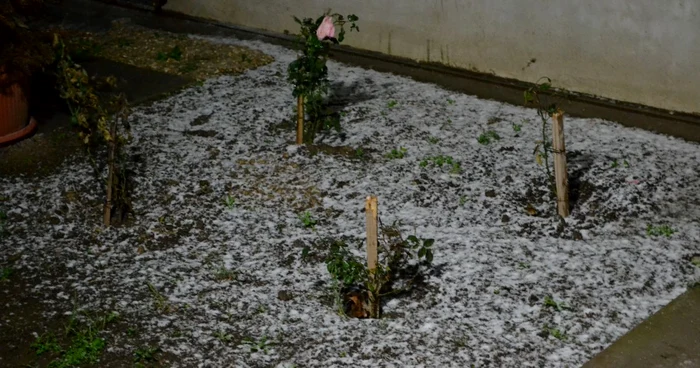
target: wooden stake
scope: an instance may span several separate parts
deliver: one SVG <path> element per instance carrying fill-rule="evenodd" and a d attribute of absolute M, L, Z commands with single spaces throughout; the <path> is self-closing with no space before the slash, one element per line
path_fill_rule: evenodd
<path fill-rule="evenodd" d="M 106 201 L 104 205 L 104 224 L 107 228 L 111 225 L 111 214 L 113 190 L 114 176 L 114 167 L 116 144 L 116 132 L 117 118 L 115 117 L 110 127 L 110 133 L 111 139 L 108 150 L 108 176 L 106 186 Z"/>
<path fill-rule="evenodd" d="M 297 103 L 297 127 L 296 144 L 300 146 L 303 142 L 303 136 L 304 114 L 304 110 L 303 95 L 299 95 Z"/>
<path fill-rule="evenodd" d="M 553 139 L 554 169 L 557 197 L 557 207 L 559 215 L 563 217 L 568 217 L 570 213 L 569 206 L 568 178 L 566 156 L 563 119 L 563 112 L 558 111 L 552 115 L 553 123 Z"/>
<path fill-rule="evenodd" d="M 378 256 L 378 211 L 377 196 L 368 196 L 365 204 L 367 239 L 367 258 L 369 274 L 372 279 L 377 268 Z M 378 318 L 379 312 L 379 304 L 378 295 L 380 290 L 373 291 L 369 290 L 369 302 L 370 318 Z M 370 284 L 374 281 L 370 280 Z"/>

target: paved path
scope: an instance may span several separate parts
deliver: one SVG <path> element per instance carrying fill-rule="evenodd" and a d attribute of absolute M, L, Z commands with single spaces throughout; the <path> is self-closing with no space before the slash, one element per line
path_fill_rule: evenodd
<path fill-rule="evenodd" d="M 700 368 L 700 286 L 695 286 L 622 337 L 583 366 L 584 368 Z"/>

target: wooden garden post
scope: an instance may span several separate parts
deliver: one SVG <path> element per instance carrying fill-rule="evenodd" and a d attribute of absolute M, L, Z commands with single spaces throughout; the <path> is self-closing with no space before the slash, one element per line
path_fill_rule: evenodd
<path fill-rule="evenodd" d="M 114 174 L 115 166 L 115 156 L 117 133 L 116 125 L 118 117 L 115 117 L 110 126 L 110 141 L 108 144 L 108 176 L 106 184 L 106 199 L 103 210 L 103 221 L 105 226 L 108 227 L 111 225 L 111 214 L 114 180 L 115 172 Z"/>
<path fill-rule="evenodd" d="M 304 105 L 303 101 L 304 99 L 303 95 L 299 95 L 297 103 L 297 125 L 296 144 L 300 146 L 303 142 L 303 135 L 304 115 Z"/>
<path fill-rule="evenodd" d="M 377 196 L 368 196 L 365 204 L 367 239 L 367 254 L 368 270 L 370 274 L 370 279 L 374 278 L 377 267 L 378 257 L 378 252 L 377 248 L 378 244 L 378 213 Z M 378 298 L 379 290 L 369 290 L 369 300 L 370 318 L 378 318 L 379 310 L 379 302 Z M 376 284 L 371 281 L 370 281 L 371 284 Z"/>
<path fill-rule="evenodd" d="M 563 217 L 568 217 L 570 213 L 569 204 L 569 194 L 566 155 L 563 119 L 563 112 L 559 110 L 552 115 L 553 123 L 553 139 L 554 169 L 556 187 L 557 201 L 557 207 L 559 215 Z"/>

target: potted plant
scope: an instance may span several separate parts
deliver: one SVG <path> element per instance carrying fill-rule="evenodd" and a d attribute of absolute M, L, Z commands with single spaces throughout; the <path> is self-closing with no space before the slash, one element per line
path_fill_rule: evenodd
<path fill-rule="evenodd" d="M 78 64 L 73 61 L 59 33 L 30 28 L 27 21 L 30 16 L 41 15 L 44 5 L 50 2 L 55 3 L 61 0 L 0 0 L 0 70 L 0 146 L 31 135 L 37 123 L 29 117 L 29 87 L 32 77 L 42 72 L 50 77 L 50 82 L 41 84 L 39 88 L 55 89 L 68 108 L 71 119 L 81 139 L 86 145 L 88 153 L 106 152 L 106 160 L 98 160 L 106 163 L 108 174 L 106 180 L 100 179 L 105 185 L 106 199 L 103 210 L 103 223 L 110 227 L 115 214 L 118 222 L 123 222 L 130 211 L 129 185 L 126 166 L 126 156 L 121 150 L 130 138 L 128 121 L 129 111 L 127 99 L 115 90 L 116 77 L 98 78 L 91 76 Z M 98 177 L 102 170 L 97 166 L 95 159 L 91 159 Z"/>
<path fill-rule="evenodd" d="M 53 61 L 53 52 L 51 48 L 51 44 L 46 42 L 42 33 L 31 30 L 27 25 L 27 18 L 41 10 L 45 0 L 0 0 L 0 66 L 0 146 L 23 138 L 34 132 L 37 124 L 29 115 L 29 104 L 28 99 L 30 80 L 33 73 L 41 70 Z"/>

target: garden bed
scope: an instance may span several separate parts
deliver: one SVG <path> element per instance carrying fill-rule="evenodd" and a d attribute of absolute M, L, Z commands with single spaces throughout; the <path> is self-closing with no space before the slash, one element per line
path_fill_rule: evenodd
<path fill-rule="evenodd" d="M 237 75 L 249 69 L 268 64 L 273 61 L 271 57 L 261 52 L 237 45 L 222 45 L 181 35 L 145 28 L 130 24 L 127 20 L 115 21 L 106 32 L 95 33 L 66 30 L 57 31 L 67 37 L 69 47 L 78 58 L 99 57 L 137 67 L 200 80 L 222 75 Z"/>
<path fill-rule="evenodd" d="M 263 43 L 209 38 L 222 44 L 241 45 L 273 56 L 276 61 L 237 76 L 221 76 L 134 111 L 133 118 L 134 220 L 131 226 L 104 230 L 100 227 L 102 194 L 87 162 L 66 163 L 56 174 L 41 178 L 0 177 L 0 205 L 8 215 L 0 252 L 0 267 L 12 271 L 0 286 L 8 296 L 0 328 L 13 327 L 28 302 L 41 305 L 41 316 L 48 320 L 79 311 L 117 315 L 122 327 L 105 330 L 105 362 L 120 356 L 150 357 L 170 366 L 303 367 L 361 366 L 452 366 L 543 367 L 578 366 L 699 280 L 700 269 L 691 262 L 700 251 L 700 179 L 700 145 L 600 120 L 567 118 L 565 124 L 572 196 L 572 215 L 564 221 L 557 218 L 543 172 L 531 153 L 541 134 L 534 110 L 479 99 L 401 77 L 329 62 L 333 108 L 340 113 L 343 132 L 320 136 L 315 147 L 294 147 L 294 99 L 286 79 L 287 65 L 296 57 L 293 51 Z M 329 240 L 342 239 L 361 248 L 364 241 L 364 197 L 371 194 L 379 197 L 379 215 L 385 224 L 399 221 L 402 232 L 435 240 L 433 269 L 411 293 L 385 300 L 382 320 L 344 318 L 336 313 L 330 277 L 323 261 Z M 307 228 L 300 217 L 306 210 L 317 224 Z"/>

